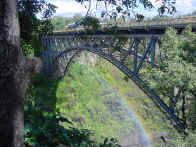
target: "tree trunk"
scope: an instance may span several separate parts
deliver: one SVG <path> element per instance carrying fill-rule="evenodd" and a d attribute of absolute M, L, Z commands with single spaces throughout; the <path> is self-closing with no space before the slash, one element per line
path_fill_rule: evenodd
<path fill-rule="evenodd" d="M 16 8 L 16 0 L 0 0 L 0 147 L 24 147 L 24 100 L 25 92 L 29 82 L 29 75 L 39 69 L 40 67 L 37 66 L 37 60 L 33 58 L 31 59 L 25 59 L 22 54 L 20 47 L 20 34 L 17 11 Z"/>

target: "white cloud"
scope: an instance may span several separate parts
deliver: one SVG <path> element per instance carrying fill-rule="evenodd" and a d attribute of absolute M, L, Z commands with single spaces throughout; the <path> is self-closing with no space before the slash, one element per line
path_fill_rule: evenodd
<path fill-rule="evenodd" d="M 89 2 L 84 2 L 83 4 L 79 3 L 74 0 L 49 0 L 47 1 L 53 4 L 58 7 L 56 10 L 56 14 L 54 15 L 62 15 L 69 16 L 73 15 L 77 13 L 82 13 L 80 14 L 85 15 L 87 13 L 89 6 Z M 96 14 L 100 15 L 101 11 L 105 10 L 105 6 L 103 2 L 100 2 L 96 3 L 96 2 L 92 0 L 91 7 L 90 5 L 90 10 L 89 12 L 93 15 L 98 15 Z M 111 11 L 113 9 L 112 5 L 111 5 L 107 7 L 107 10 Z"/>
<path fill-rule="evenodd" d="M 77 3 L 75 0 L 47 0 L 51 3 L 57 6 L 56 13 L 55 15 L 72 16 L 77 13 L 82 13 L 80 14 L 85 15 L 87 11 L 88 7 L 88 3 L 87 2 L 84 4 Z M 176 0 L 176 5 L 175 5 L 177 10 L 177 14 L 183 14 L 190 13 L 195 10 L 196 10 L 196 0 Z M 98 5 L 98 9 L 96 9 L 96 7 L 95 3 L 92 3 L 91 10 L 89 11 L 93 14 L 95 14 L 100 13 L 103 9 L 104 11 L 104 7 L 103 3 L 101 3 Z M 157 3 L 157 0 L 149 0 L 156 6 L 160 5 L 160 0 Z M 112 10 L 112 7 L 107 8 L 110 10 Z M 148 13 L 147 11 L 145 12 L 144 10 L 144 13 Z M 155 12 L 154 10 L 153 14 Z M 152 12 L 151 14 L 153 15 Z M 85 7 L 86 5 L 86 9 Z"/>
<path fill-rule="evenodd" d="M 194 0 L 176 0 L 176 5 L 177 13 L 181 14 L 185 14 L 190 13 L 196 10 L 196 1 Z"/>
<path fill-rule="evenodd" d="M 78 3 L 75 1 L 74 0 L 68 1 L 54 0 L 56 1 L 50 1 L 50 3 L 51 3 L 58 7 L 56 10 L 56 15 L 72 15 L 78 13 L 84 14 L 88 11 L 87 10 L 84 5 L 82 5 L 79 3 Z"/>

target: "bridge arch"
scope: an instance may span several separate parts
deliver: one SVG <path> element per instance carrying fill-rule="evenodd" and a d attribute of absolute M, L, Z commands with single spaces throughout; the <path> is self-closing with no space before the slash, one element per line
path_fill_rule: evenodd
<path fill-rule="evenodd" d="M 67 63 L 66 68 L 65 66 L 64 74 L 68 71 L 71 64 L 74 58 L 83 51 L 87 51 L 97 55 L 103 58 L 112 64 L 116 67 L 122 72 L 130 79 L 140 88 L 152 99 L 161 111 L 166 112 L 169 116 L 168 118 L 173 120 L 175 123 L 176 128 L 180 131 L 182 131 L 185 129 L 183 124 L 181 123 L 179 118 L 175 115 L 173 113 L 170 108 L 166 105 L 164 101 L 162 101 L 158 95 L 144 83 L 145 82 L 141 79 L 130 70 L 127 66 L 123 64 L 114 57 L 110 55 L 107 54 L 100 49 L 99 48 L 87 47 L 72 47 L 74 48 L 69 48 L 63 51 L 55 57 L 53 61 L 52 62 L 53 64 L 60 58 L 69 53 L 73 51 L 75 52 L 72 56 Z"/>
<path fill-rule="evenodd" d="M 51 62 L 55 63 L 57 59 L 63 56 L 65 57 L 66 64 L 65 71 L 66 72 L 75 56 L 81 52 L 85 50 L 93 53 L 98 55 L 105 59 L 111 63 L 115 66 L 134 82 L 158 105 L 167 113 L 170 119 L 172 119 L 177 129 L 179 129 L 185 133 L 186 123 L 184 117 L 179 115 L 179 110 L 178 112 L 174 111 L 174 107 L 177 108 L 177 101 L 179 106 L 178 109 L 181 105 L 184 109 L 185 104 L 186 103 L 179 104 L 181 102 L 177 100 L 173 103 L 173 89 L 166 90 L 170 95 L 162 93 L 159 97 L 153 90 L 149 88 L 147 84 L 143 81 L 139 71 L 141 71 L 143 63 L 146 62 L 150 63 L 152 68 L 155 67 L 160 67 L 161 62 L 165 59 L 165 55 L 160 51 L 159 47 L 156 48 L 157 42 L 160 46 L 160 42 L 156 39 L 162 36 L 165 32 L 167 26 L 149 26 L 148 28 L 144 27 L 123 27 L 118 29 L 114 32 L 100 31 L 89 34 L 84 31 L 64 32 L 55 33 L 51 35 L 42 36 L 40 41 L 45 48 L 48 49 L 43 52 L 46 56 L 46 69 L 50 72 L 53 67 L 50 68 Z M 115 45 L 119 45 L 118 40 L 123 40 L 124 37 L 128 39 L 128 42 L 122 44 L 124 45 L 117 51 L 118 56 L 120 54 L 120 60 L 113 51 L 116 50 Z M 132 68 L 121 60 L 121 54 L 123 58 L 128 59 L 127 57 L 130 55 L 133 60 L 132 64 Z M 179 35 L 181 31 L 185 28 L 187 24 L 183 24 L 179 25 L 177 24 L 173 27 L 178 30 Z M 144 40 L 145 46 L 144 48 L 140 48 L 141 44 L 139 40 Z M 196 24 L 192 24 L 193 33 L 195 32 Z M 184 110 L 180 111 L 184 114 Z M 159 98 L 164 95 L 164 98 Z M 154 63 L 158 61 L 158 64 Z M 159 56 L 161 58 L 156 58 Z M 53 60 L 54 56 L 56 58 Z M 49 61 L 47 64 L 47 59 Z M 65 56 L 67 53 L 67 57 Z M 60 62 L 63 60 L 59 60 Z"/>

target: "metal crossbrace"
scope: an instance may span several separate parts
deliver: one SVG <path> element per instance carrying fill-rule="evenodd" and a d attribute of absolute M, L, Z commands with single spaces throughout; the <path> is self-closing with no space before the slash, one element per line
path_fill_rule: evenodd
<path fill-rule="evenodd" d="M 132 50 L 124 48 L 122 50 L 128 53 L 126 55 L 121 61 L 121 63 L 125 64 L 124 63 L 124 61 L 129 55 L 133 55 L 134 57 L 134 49 Z M 143 61 L 146 62 L 150 64 L 151 64 L 152 67 L 159 67 L 159 65 L 151 62 L 153 60 L 151 59 L 152 60 L 146 59 Z M 137 60 L 139 58 L 140 60 L 143 56 L 141 54 L 137 53 L 135 53 L 137 56 Z M 154 66 L 152 66 L 153 63 Z M 138 51 L 137 50 L 137 52 L 138 52 Z M 134 59 L 133 60 L 134 62 Z M 136 65 L 136 67 L 137 67 L 137 66 Z"/>
<path fill-rule="evenodd" d="M 153 48 L 152 50 L 155 50 L 154 47 L 153 47 L 155 43 L 155 40 L 152 38 L 148 46 L 145 50 L 143 55 L 137 67 L 135 63 L 134 64 L 134 74 L 137 75 L 143 64 L 145 59 L 146 59 L 147 54 L 149 53 L 151 48 Z M 134 55 L 134 59 L 136 58 L 137 61 L 137 55 L 138 57 L 137 51 L 135 51 L 136 50 L 138 50 L 137 47 L 138 47 L 137 45 L 134 49 Z M 150 62 L 153 62 L 153 63 L 150 63 L 154 66 L 154 57 L 153 56 L 153 61 Z M 155 55 L 155 53 L 152 54 Z M 135 60 L 133 61 L 136 62 Z"/>

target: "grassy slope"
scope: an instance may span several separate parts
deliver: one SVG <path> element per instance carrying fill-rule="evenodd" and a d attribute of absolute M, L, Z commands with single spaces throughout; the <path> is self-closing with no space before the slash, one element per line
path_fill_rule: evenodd
<path fill-rule="evenodd" d="M 121 109 L 117 110 L 114 114 L 106 103 L 109 102 L 115 101 L 115 96 L 113 92 L 95 77 L 93 73 L 91 73 L 87 67 L 83 65 L 77 64 L 73 64 L 72 67 L 63 80 L 59 82 L 56 95 L 57 99 L 57 108 L 67 116 L 73 121 L 74 121 L 76 126 L 80 128 L 84 128 L 96 131 L 96 137 L 99 141 L 102 136 L 113 137 L 119 137 L 121 132 L 130 130 L 131 126 L 129 120 L 125 115 Z M 124 116 L 122 119 L 117 116 Z"/>
<path fill-rule="evenodd" d="M 75 127 L 89 129 L 95 132 L 95 136 L 96 140 L 101 141 L 103 140 L 103 137 L 119 137 L 129 132 L 132 128 L 131 120 L 124 112 L 119 103 L 116 97 L 116 93 L 114 93 L 112 89 L 104 85 L 100 79 L 95 77 L 93 73 L 84 65 L 81 65 L 76 63 L 72 65 L 70 70 L 67 74 L 62 80 L 58 81 L 46 78 L 43 74 L 37 75 L 33 81 L 33 85 L 35 93 L 34 94 L 38 102 L 43 105 L 48 106 L 53 109 L 56 108 L 60 110 L 65 116 L 74 122 Z M 113 107 L 111 103 L 118 105 Z"/>

